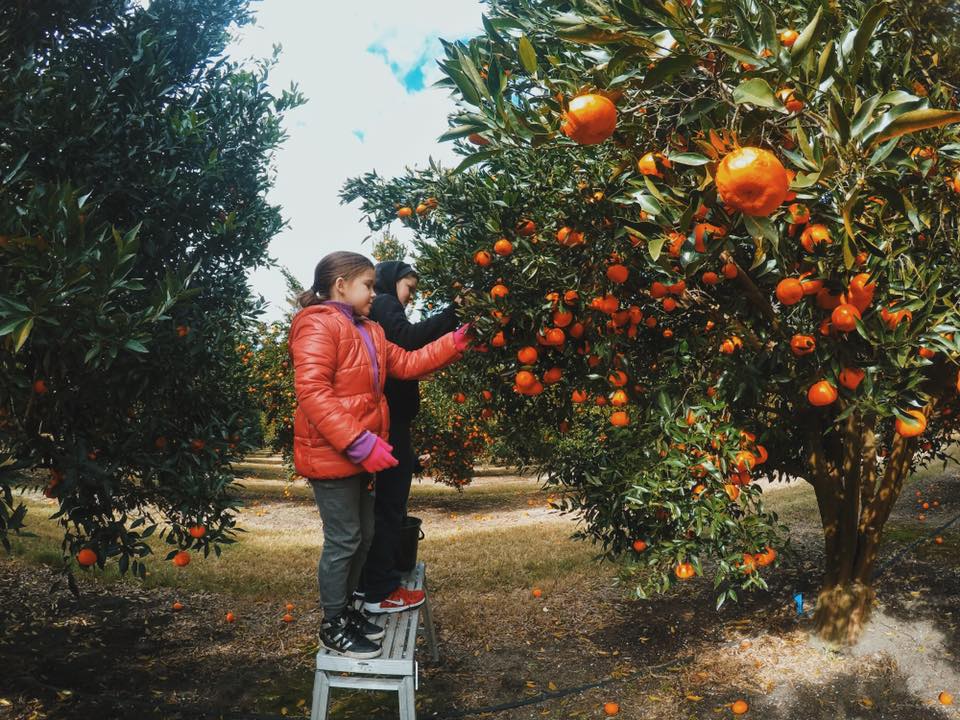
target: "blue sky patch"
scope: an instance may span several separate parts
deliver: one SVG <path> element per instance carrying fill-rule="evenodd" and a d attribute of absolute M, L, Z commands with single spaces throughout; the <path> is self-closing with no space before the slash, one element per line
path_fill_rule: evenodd
<path fill-rule="evenodd" d="M 362 144 L 365 139 L 365 132 L 356 128 L 352 133 Z"/>
<path fill-rule="evenodd" d="M 381 57 L 389 67 L 393 75 L 404 87 L 407 92 L 411 94 L 424 90 L 426 85 L 425 71 L 436 59 L 442 52 L 438 36 L 432 35 L 423 39 L 420 51 L 413 61 L 402 63 L 393 57 L 384 40 L 379 40 L 372 43 L 365 49 L 369 53 Z"/>

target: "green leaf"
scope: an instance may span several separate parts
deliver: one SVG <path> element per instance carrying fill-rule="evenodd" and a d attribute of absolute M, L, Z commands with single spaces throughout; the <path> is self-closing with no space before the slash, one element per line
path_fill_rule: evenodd
<path fill-rule="evenodd" d="M 851 138 L 855 139 L 859 137 L 871 119 L 874 110 L 879 103 L 880 99 L 879 94 L 875 94 L 862 103 L 851 121 L 850 128 Z"/>
<path fill-rule="evenodd" d="M 742 82 L 734 91 L 733 96 L 734 102 L 739 104 L 748 103 L 759 106 L 775 109 L 779 109 L 783 106 L 775 97 L 772 90 L 766 80 L 759 78 L 755 78 Z"/>
<path fill-rule="evenodd" d="M 666 240 L 665 236 L 661 234 L 647 243 L 647 248 L 651 257 L 654 261 L 658 261 L 663 245 Z"/>
<path fill-rule="evenodd" d="M 800 34 L 791 49 L 791 62 L 795 65 L 799 63 L 810 48 L 817 34 L 822 13 L 822 7 L 820 7 L 812 19 Z"/>
<path fill-rule="evenodd" d="M 678 153 L 667 156 L 672 163 L 691 166 L 698 166 L 707 164 L 711 161 L 709 158 L 701 154 L 695 153 Z"/>
<path fill-rule="evenodd" d="M 842 239 L 842 251 L 844 266 L 849 271 L 853 266 L 855 262 L 855 257 L 851 248 L 850 238 L 844 235 Z"/>
<path fill-rule="evenodd" d="M 473 84 L 480 93 L 485 96 L 490 97 L 489 91 L 479 72 L 470 57 L 458 49 L 458 57 L 460 69 Z"/>
<path fill-rule="evenodd" d="M 130 339 L 125 343 L 124 347 L 132 351 L 140 353 L 149 353 L 148 349 L 140 342 L 134 339 Z"/>
<path fill-rule="evenodd" d="M 522 35 L 518 42 L 518 52 L 521 63 L 526 71 L 531 75 L 535 75 L 538 71 L 537 54 L 532 44 L 526 36 Z"/>
<path fill-rule="evenodd" d="M 22 324 L 19 329 L 15 331 L 13 336 L 14 340 L 14 353 L 18 352 L 29 337 L 34 324 L 34 319 L 31 317 Z"/>
<path fill-rule="evenodd" d="M 765 217 L 755 217 L 744 215 L 743 219 L 747 230 L 753 238 L 764 238 L 771 242 L 775 252 L 778 252 L 779 234 L 770 219 Z"/>
<path fill-rule="evenodd" d="M 479 93 L 468 77 L 458 68 L 451 64 L 445 66 L 445 70 L 447 74 L 454 82 L 459 90 L 465 102 L 477 106 L 481 105 L 481 98 Z"/>
<path fill-rule="evenodd" d="M 852 54 L 848 60 L 845 74 L 846 78 L 851 85 L 855 85 L 859 77 L 867 47 L 881 19 L 886 16 L 889 11 L 889 5 L 878 3 L 868 9 L 864 15 L 853 41 Z"/>
<path fill-rule="evenodd" d="M 471 125 L 460 125 L 452 127 L 445 132 L 438 138 L 438 142 L 442 142 L 455 139 L 466 137 L 472 134 L 484 131 L 488 127 L 481 125 L 469 124 Z"/>
<path fill-rule="evenodd" d="M 476 152 L 469 155 L 452 171 L 452 174 L 456 175 L 477 164 L 490 159 L 499 153 L 501 150 L 489 150 Z"/>
<path fill-rule="evenodd" d="M 820 85 L 824 78 L 832 73 L 836 66 L 837 61 L 834 42 L 832 39 L 827 42 L 822 51 L 818 63 L 818 67 L 816 84 Z"/>
<path fill-rule="evenodd" d="M 714 38 L 705 38 L 704 41 L 713 45 L 732 57 L 742 62 L 745 62 L 760 67 L 768 67 L 770 63 L 764 58 L 762 58 L 742 47 L 721 41 Z"/>
<path fill-rule="evenodd" d="M 960 111 L 925 108 L 906 112 L 892 120 L 872 141 L 876 143 L 917 131 L 944 126 L 955 123 L 960 122 Z"/>
<path fill-rule="evenodd" d="M 633 196 L 640 205 L 642 209 L 652 216 L 659 216 L 663 214 L 663 209 L 658 200 L 655 198 L 647 194 L 637 192 Z"/>
<path fill-rule="evenodd" d="M 652 69 L 646 72 L 642 85 L 643 88 L 649 89 L 658 85 L 670 77 L 680 72 L 682 72 L 694 66 L 698 59 L 689 55 L 678 55 L 669 57 L 659 61 L 655 65 Z"/>

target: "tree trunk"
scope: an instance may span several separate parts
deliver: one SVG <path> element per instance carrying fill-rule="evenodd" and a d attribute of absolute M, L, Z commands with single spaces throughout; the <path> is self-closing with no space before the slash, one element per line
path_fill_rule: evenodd
<path fill-rule="evenodd" d="M 813 421 L 808 434 L 808 459 L 824 532 L 825 566 L 821 589 L 817 598 L 814 623 L 819 636 L 832 644 L 851 645 L 856 643 L 870 616 L 875 595 L 872 578 L 883 529 L 908 473 L 916 442 L 894 434 L 891 450 L 882 473 L 877 472 L 875 434 L 876 416 L 852 412 L 836 428 Z M 928 405 L 925 411 L 928 415 L 933 405 Z"/>

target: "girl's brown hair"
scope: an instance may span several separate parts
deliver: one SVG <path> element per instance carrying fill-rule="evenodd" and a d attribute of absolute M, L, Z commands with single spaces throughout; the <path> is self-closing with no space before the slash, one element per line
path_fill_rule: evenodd
<path fill-rule="evenodd" d="M 362 254 L 347 251 L 338 251 L 325 255 L 316 266 L 312 287 L 299 295 L 298 304 L 302 308 L 321 303 L 330 299 L 330 289 L 338 277 L 349 280 L 367 270 L 375 268 L 372 261 Z"/>

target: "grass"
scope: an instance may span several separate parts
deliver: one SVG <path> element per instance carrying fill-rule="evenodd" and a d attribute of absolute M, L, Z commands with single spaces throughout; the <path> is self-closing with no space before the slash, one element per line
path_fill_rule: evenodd
<path fill-rule="evenodd" d="M 545 522 L 516 526 L 473 527 L 465 517 L 457 531 L 433 538 L 428 534 L 420 547 L 420 557 L 429 563 L 431 586 L 453 593 L 466 593 L 489 587 L 528 590 L 535 585 L 573 582 L 605 574 L 614 577 L 616 568 L 597 571 L 596 550 L 590 543 L 569 539 L 574 526 L 565 522 Z M 193 554 L 191 564 L 183 570 L 162 559 L 172 547 L 154 536 L 148 542 L 153 551 L 147 577 L 142 581 L 121 577 L 112 561 L 104 571 L 78 573 L 104 583 L 141 583 L 146 587 L 174 587 L 189 591 L 209 591 L 252 600 L 286 598 L 293 602 L 313 602 L 316 596 L 315 571 L 322 547 L 322 534 L 318 521 L 315 531 L 304 531 L 304 527 L 257 527 L 256 532 L 240 533 L 238 543 L 223 547 L 221 558 Z M 526 509 L 532 504 L 541 505 L 547 495 L 534 480 L 515 478 L 481 478 L 463 492 L 428 482 L 414 483 L 411 494 L 411 513 L 426 510 L 463 514 Z M 36 537 L 11 536 L 13 554 L 31 562 L 60 567 L 61 527 L 48 519 L 56 505 L 35 494 L 22 496 L 27 507 L 26 530 Z M 307 484 L 250 478 L 243 481 L 239 496 L 248 504 L 277 502 L 286 507 L 313 504 L 313 495 Z M 811 487 L 805 483 L 768 493 L 765 503 L 789 526 L 816 522 L 817 506 Z M 890 524 L 884 537 L 888 541 L 909 543 L 929 528 Z M 939 465 L 919 472 L 910 482 L 910 486 L 942 472 Z M 253 512 L 249 506 L 239 518 L 242 527 L 244 515 Z"/>
<path fill-rule="evenodd" d="M 106 569 L 86 573 L 77 568 L 79 576 L 91 575 L 104 584 L 141 583 L 145 588 L 174 587 L 189 591 L 210 591 L 253 600 L 282 598 L 300 603 L 316 599 L 316 566 L 322 547 L 322 533 L 318 522 L 316 533 L 305 533 L 302 528 L 274 529 L 258 527 L 256 532 L 239 533 L 239 542 L 223 547 L 222 557 L 193 554 L 188 568 L 178 568 L 163 559 L 172 547 L 154 536 L 147 541 L 153 551 L 147 577 L 142 581 L 120 576 L 115 563 L 108 563 Z M 431 585 L 458 592 L 480 587 L 526 588 L 547 580 L 585 573 L 592 563 L 593 549 L 587 544 L 570 539 L 571 527 L 568 523 L 544 523 L 515 527 L 466 530 L 420 543 L 420 557 L 430 564 Z M 23 497 L 28 509 L 25 529 L 36 537 L 11 536 L 13 554 L 27 561 L 59 568 L 61 527 L 48 519 L 55 506 L 35 496 Z M 472 509 L 507 493 L 508 497 L 525 497 L 530 491 L 511 487 L 505 491 L 498 482 L 485 489 L 470 504 Z M 452 490 L 417 488 L 417 501 L 422 491 L 426 499 L 444 498 L 455 504 L 465 497 Z"/>

